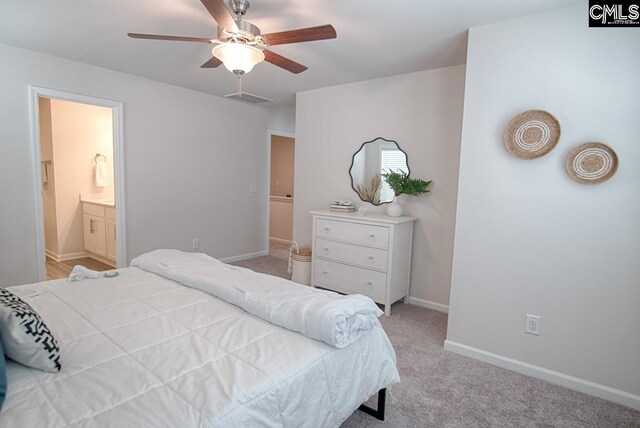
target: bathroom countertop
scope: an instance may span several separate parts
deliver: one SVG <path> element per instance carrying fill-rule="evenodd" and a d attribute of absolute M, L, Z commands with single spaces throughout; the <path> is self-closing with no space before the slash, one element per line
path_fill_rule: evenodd
<path fill-rule="evenodd" d="M 102 199 L 90 197 L 81 197 L 81 202 L 89 203 L 99 205 L 115 208 L 115 201 L 112 199 Z"/>

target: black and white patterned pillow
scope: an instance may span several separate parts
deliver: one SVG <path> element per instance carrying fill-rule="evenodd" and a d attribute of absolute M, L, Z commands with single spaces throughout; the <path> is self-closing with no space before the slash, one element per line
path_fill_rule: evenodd
<path fill-rule="evenodd" d="M 59 346 L 53 335 L 42 319 L 33 309 L 30 305 L 6 289 L 0 288 L 0 334 L 4 347 L 5 354 L 13 360 L 26 366 L 55 373 L 61 369 Z"/>

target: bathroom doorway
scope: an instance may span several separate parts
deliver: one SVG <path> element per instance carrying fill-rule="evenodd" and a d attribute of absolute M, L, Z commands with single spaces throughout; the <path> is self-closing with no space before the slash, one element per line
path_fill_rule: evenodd
<path fill-rule="evenodd" d="M 275 257 L 288 260 L 290 246 L 293 239 L 293 218 L 295 159 L 295 137 L 290 134 L 270 132 L 270 136 L 269 197 L 269 210 L 268 247 L 269 254 Z"/>
<path fill-rule="evenodd" d="M 38 226 L 38 254 L 41 279 L 55 279 L 68 277 L 74 265 L 80 265 L 93 270 L 102 271 L 125 265 L 123 211 L 121 148 L 121 104 L 42 88 L 32 87 L 34 150 L 36 193 L 36 218 L 41 222 Z"/>

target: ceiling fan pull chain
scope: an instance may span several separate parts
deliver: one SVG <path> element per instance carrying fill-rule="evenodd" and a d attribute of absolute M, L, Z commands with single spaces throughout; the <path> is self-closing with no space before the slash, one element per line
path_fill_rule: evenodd
<path fill-rule="evenodd" d="M 242 96 L 242 92 L 241 75 L 239 74 L 237 75 L 238 85 L 238 96 L 240 97 Z"/>

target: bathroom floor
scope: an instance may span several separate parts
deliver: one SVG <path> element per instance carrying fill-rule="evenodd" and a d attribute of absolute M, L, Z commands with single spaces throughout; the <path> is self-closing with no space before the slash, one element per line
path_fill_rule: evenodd
<path fill-rule="evenodd" d="M 67 278 L 75 265 L 81 265 L 89 269 L 100 271 L 104 271 L 114 269 L 114 267 L 88 257 L 58 262 L 48 257 L 46 259 L 46 264 L 47 280 L 50 280 L 63 278 Z"/>

